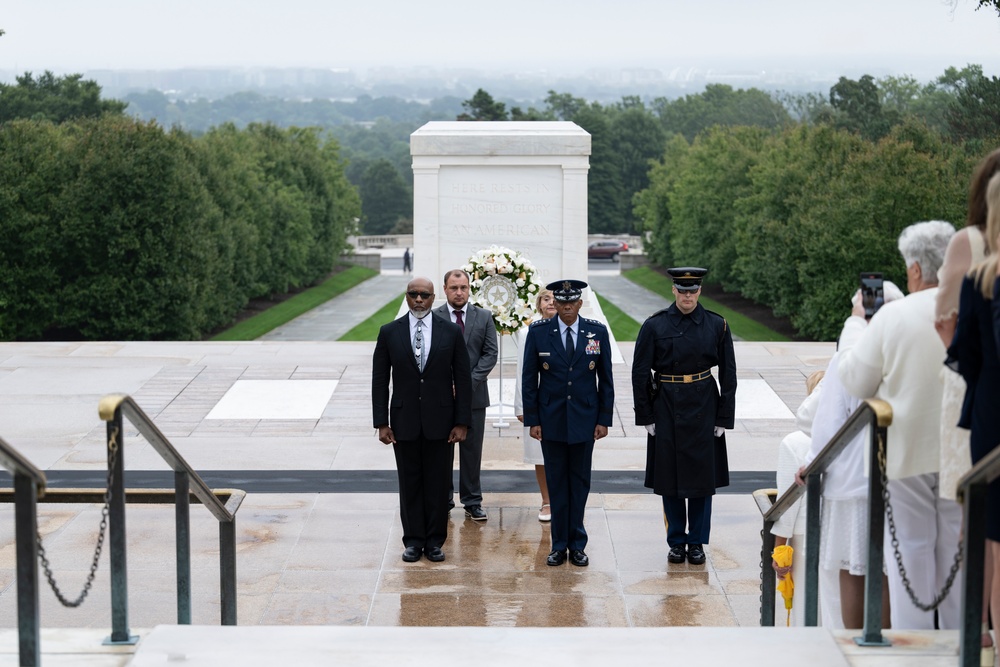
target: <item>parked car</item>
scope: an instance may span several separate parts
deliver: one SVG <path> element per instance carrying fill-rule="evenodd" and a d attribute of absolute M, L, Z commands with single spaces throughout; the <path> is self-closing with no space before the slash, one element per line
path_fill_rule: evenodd
<path fill-rule="evenodd" d="M 619 241 L 600 241 L 589 244 L 588 248 L 588 259 L 609 259 L 612 261 L 618 261 L 620 254 L 628 251 L 628 247 L 627 243 Z"/>

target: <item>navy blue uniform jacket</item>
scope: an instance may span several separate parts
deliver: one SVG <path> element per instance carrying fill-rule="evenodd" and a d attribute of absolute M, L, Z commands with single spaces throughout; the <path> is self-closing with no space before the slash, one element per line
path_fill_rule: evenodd
<path fill-rule="evenodd" d="M 522 397 L 525 427 L 541 425 L 543 440 L 573 443 L 593 441 L 596 424 L 611 427 L 614 407 L 614 392 L 610 340 L 606 327 L 600 322 L 580 317 L 579 331 L 573 357 L 568 359 L 563 338 L 559 335 L 559 321 L 556 317 L 537 321 L 531 324 L 526 339 L 522 372 Z"/>

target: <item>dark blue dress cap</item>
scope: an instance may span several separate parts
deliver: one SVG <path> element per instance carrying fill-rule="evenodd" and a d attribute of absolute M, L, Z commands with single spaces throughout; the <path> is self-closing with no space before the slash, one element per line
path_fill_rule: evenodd
<path fill-rule="evenodd" d="M 695 267 L 680 267 L 667 269 L 667 272 L 671 277 L 675 286 L 679 292 L 694 292 L 700 289 L 703 277 L 707 274 L 708 269 Z"/>
<path fill-rule="evenodd" d="M 546 289 L 552 290 L 554 299 L 559 302 L 572 302 L 581 298 L 582 290 L 589 286 L 586 282 L 578 280 L 558 280 L 550 283 L 546 285 Z"/>

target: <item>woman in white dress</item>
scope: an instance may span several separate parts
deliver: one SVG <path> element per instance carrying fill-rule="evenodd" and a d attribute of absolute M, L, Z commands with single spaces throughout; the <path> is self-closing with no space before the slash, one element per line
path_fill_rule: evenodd
<path fill-rule="evenodd" d="M 540 441 L 530 438 L 529 429 L 525 427 L 522 440 L 524 453 L 523 458 L 525 463 L 534 464 L 536 477 L 542 499 L 542 503 L 538 516 L 539 521 L 546 522 L 551 521 L 551 510 Z M 523 409 L 521 393 L 521 373 L 524 345 L 528 327 L 524 326 L 516 332 L 515 340 L 518 347 L 518 359 L 515 389 L 514 410 L 518 421 L 523 423 Z M 536 297 L 536 319 L 546 319 L 556 316 L 557 312 L 553 294 L 550 290 L 542 289 Z"/>
<path fill-rule="evenodd" d="M 795 481 L 795 474 L 803 464 L 811 442 L 811 430 L 822 387 L 821 381 L 826 370 L 818 370 L 809 375 L 806 380 L 807 395 L 795 413 L 798 430 L 786 435 L 779 444 L 776 474 L 776 486 L 780 497 Z M 791 572 L 793 582 L 804 582 L 806 557 L 805 549 L 806 515 L 803 496 L 772 526 L 775 547 L 786 544 L 795 550 L 790 568 L 782 568 L 772 559 L 772 566 L 779 579 Z M 836 602 L 836 619 L 840 618 L 839 596 L 834 596 L 837 590 L 820 580 L 821 625 L 830 626 L 830 612 L 826 610 L 828 599 L 832 597 Z M 789 625 L 803 627 L 805 605 L 801 602 L 804 596 L 800 595 L 798 604 L 793 604 Z M 784 603 L 781 592 L 775 591 L 776 609 L 783 609 Z"/>

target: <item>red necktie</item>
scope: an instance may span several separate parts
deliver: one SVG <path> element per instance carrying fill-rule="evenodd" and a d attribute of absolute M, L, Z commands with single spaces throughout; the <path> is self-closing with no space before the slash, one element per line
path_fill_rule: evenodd
<path fill-rule="evenodd" d="M 463 314 L 461 310 L 453 310 L 456 317 L 456 323 L 459 326 L 464 336 L 465 331 L 465 327 L 463 319 Z"/>

